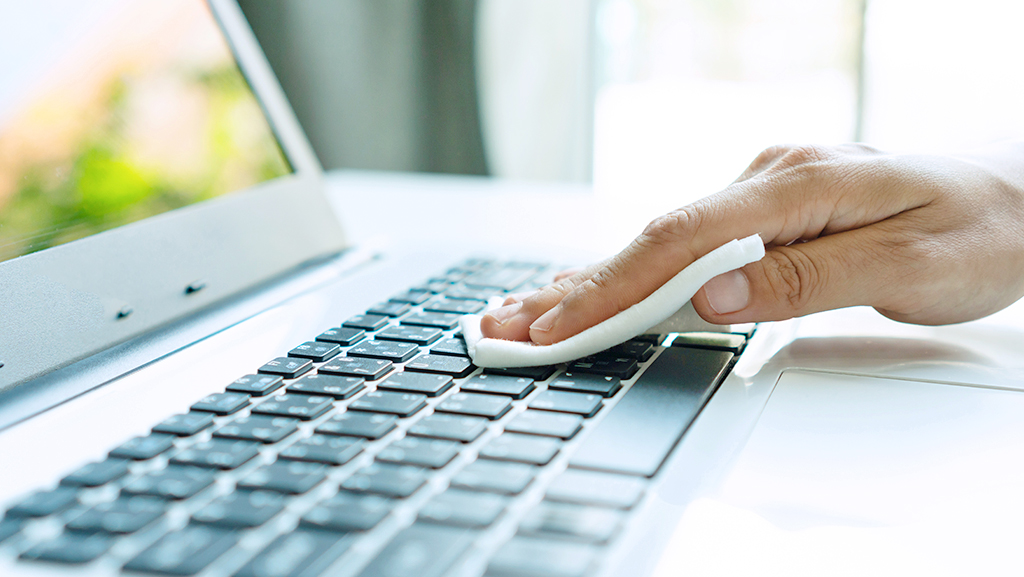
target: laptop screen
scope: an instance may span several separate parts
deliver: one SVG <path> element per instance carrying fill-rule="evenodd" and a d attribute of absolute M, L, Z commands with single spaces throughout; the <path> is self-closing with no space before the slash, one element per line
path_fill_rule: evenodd
<path fill-rule="evenodd" d="M 0 106 L 0 261 L 35 252 L 173 209 L 202 201 L 292 172 L 257 101 L 243 78 L 211 13 L 203 0 L 45 0 L 37 2 L 10 2 L 0 13 Z"/>

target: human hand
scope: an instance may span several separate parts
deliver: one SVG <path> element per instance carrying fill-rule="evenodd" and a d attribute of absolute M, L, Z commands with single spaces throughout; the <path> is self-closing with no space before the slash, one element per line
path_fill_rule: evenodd
<path fill-rule="evenodd" d="M 710 280 L 691 300 L 703 319 L 718 324 L 781 320 L 845 306 L 869 305 L 891 319 L 918 324 L 943 324 L 973 320 L 1000 310 L 1024 295 L 1024 146 L 1019 143 L 959 156 L 887 154 L 859 144 L 831 147 L 783 146 L 768 148 L 725 190 L 658 218 L 618 255 L 567 276 L 532 294 L 509 297 L 503 307 L 484 315 L 480 326 L 485 337 L 553 344 L 578 333 L 641 301 L 691 262 L 730 240 L 758 233 L 766 244 L 766 258 Z"/>

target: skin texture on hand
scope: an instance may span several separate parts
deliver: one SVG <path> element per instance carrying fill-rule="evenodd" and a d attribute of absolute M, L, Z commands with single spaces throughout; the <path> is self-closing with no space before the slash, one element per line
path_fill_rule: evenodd
<path fill-rule="evenodd" d="M 510 296 L 503 307 L 482 317 L 483 336 L 548 344 L 558 342 L 609 318 L 642 300 L 686 266 L 723 243 L 757 233 L 766 242 L 766 258 L 711 280 L 691 299 L 697 313 L 708 322 L 723 324 L 780 320 L 847 306 L 868 305 L 894 320 L 922 324 L 948 324 L 976 319 L 1000 310 L 1024 295 L 1024 143 L 1011 143 L 956 156 L 889 154 L 859 144 L 833 147 L 781 146 L 766 149 L 727 189 L 658 218 L 618 255 L 563 277 L 534 293 Z"/>

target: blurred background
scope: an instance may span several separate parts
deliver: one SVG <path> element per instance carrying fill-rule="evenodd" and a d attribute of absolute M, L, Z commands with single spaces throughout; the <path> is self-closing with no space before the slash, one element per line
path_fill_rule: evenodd
<path fill-rule="evenodd" d="M 735 178 L 760 150 L 772 144 L 866 142 L 883 149 L 932 151 L 970 147 L 1001 139 L 1023 137 L 1024 37 L 1017 28 L 1024 17 L 1024 3 L 995 0 L 584 0 L 242 0 L 242 5 L 325 167 L 486 175 L 507 179 L 584 183 L 621 210 L 653 215 L 720 190 Z"/>

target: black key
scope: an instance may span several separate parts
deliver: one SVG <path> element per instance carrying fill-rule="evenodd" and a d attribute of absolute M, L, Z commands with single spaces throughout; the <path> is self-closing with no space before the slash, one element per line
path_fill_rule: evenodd
<path fill-rule="evenodd" d="M 492 291 L 476 289 L 471 289 L 463 287 L 454 287 L 447 290 L 444 294 L 450 299 L 468 300 L 473 301 L 478 301 L 486 303 L 495 293 Z"/>
<path fill-rule="evenodd" d="M 370 530 L 382 521 L 390 512 L 396 504 L 393 500 L 371 495 L 354 494 L 343 491 L 313 508 L 301 520 L 302 525 L 323 529 L 346 532 L 351 531 L 363 531 Z"/>
<path fill-rule="evenodd" d="M 636 360 L 628 357 L 599 357 L 595 356 L 573 362 L 569 365 L 568 372 L 589 373 L 610 376 L 625 380 L 633 377 L 640 368 Z"/>
<path fill-rule="evenodd" d="M 39 491 L 30 495 L 7 510 L 6 516 L 12 518 L 20 518 L 41 517 L 50 515 L 64 510 L 77 502 L 77 490 L 65 487 L 59 487 L 53 490 Z"/>
<path fill-rule="evenodd" d="M 423 311 L 460 314 L 471 314 L 479 312 L 484 308 L 485 304 L 477 301 L 470 300 L 450 299 L 440 297 L 434 299 L 423 305 Z"/>
<path fill-rule="evenodd" d="M 547 489 L 546 497 L 548 500 L 623 509 L 629 509 L 638 503 L 645 490 L 646 483 L 636 478 L 603 473 L 569 469 L 554 479 Z"/>
<path fill-rule="evenodd" d="M 635 337 L 631 340 L 636 341 L 645 342 L 656 346 L 661 344 L 665 340 L 666 335 L 662 334 L 643 334 Z"/>
<path fill-rule="evenodd" d="M 29 560 L 37 560 L 70 564 L 81 564 L 89 562 L 104 554 L 114 543 L 109 537 L 99 534 L 85 534 L 65 533 L 46 541 L 37 544 L 22 553 L 19 558 Z"/>
<path fill-rule="evenodd" d="M 442 577 L 468 549 L 476 536 L 475 532 L 466 529 L 417 523 L 401 531 L 359 575 L 359 577 L 395 577 L 399 576 Z"/>
<path fill-rule="evenodd" d="M 629 357 L 641 362 L 649 360 L 656 350 L 655 346 L 648 342 L 637 340 L 631 340 L 612 347 L 601 354 L 609 354 L 610 356 Z"/>
<path fill-rule="evenodd" d="M 390 317 L 398 317 L 410 311 L 412 307 L 407 303 L 389 301 L 387 302 L 380 303 L 368 309 L 367 313 L 378 315 L 382 315 Z"/>
<path fill-rule="evenodd" d="M 484 528 L 492 524 L 503 512 L 507 504 L 506 499 L 495 495 L 462 491 L 455 489 L 450 489 L 430 499 L 427 503 L 419 512 L 418 517 L 420 521 L 474 528 Z"/>
<path fill-rule="evenodd" d="M 245 407 L 249 404 L 250 398 L 248 394 L 235 392 L 214 393 L 192 405 L 191 410 L 196 411 L 208 412 L 220 415 L 225 415 L 233 413 Z"/>
<path fill-rule="evenodd" d="M 426 407 L 426 396 L 417 394 L 380 391 L 371 391 L 351 403 L 348 410 L 392 414 L 407 417 Z"/>
<path fill-rule="evenodd" d="M 214 482 L 214 472 L 196 467 L 174 466 L 169 466 L 162 470 L 149 472 L 137 478 L 130 480 L 122 489 L 122 493 L 126 495 L 147 495 L 173 499 L 184 499 L 194 495 Z"/>
<path fill-rule="evenodd" d="M 299 421 L 293 418 L 254 415 L 246 417 L 239 418 L 219 428 L 212 433 L 214 437 L 255 441 L 266 443 L 275 443 L 294 433 L 297 429 Z"/>
<path fill-rule="evenodd" d="M 607 542 L 615 534 L 622 522 L 622 513 L 606 509 L 567 504 L 542 502 L 527 514 L 521 522 L 518 531 L 522 534 L 540 537 L 568 537 L 598 543 Z"/>
<path fill-rule="evenodd" d="M 678 334 L 672 343 L 672 347 L 687 347 L 736 353 L 741 352 L 745 346 L 747 340 L 745 335 L 729 333 L 701 332 Z"/>
<path fill-rule="evenodd" d="M 314 367 L 311 360 L 286 357 L 279 357 L 268 362 L 259 369 L 258 373 L 263 374 L 267 374 L 280 376 L 285 379 L 292 379 L 302 375 Z"/>
<path fill-rule="evenodd" d="M 195 575 L 204 569 L 234 545 L 239 537 L 237 533 L 203 525 L 189 525 L 181 529 L 165 535 L 128 562 L 123 568 L 128 571 L 177 575 Z"/>
<path fill-rule="evenodd" d="M 191 436 L 212 425 L 214 417 L 213 414 L 205 412 L 191 412 L 183 414 L 175 415 L 167 419 L 153 427 L 153 432 L 169 434 L 180 436 Z"/>
<path fill-rule="evenodd" d="M 415 344 L 403 342 L 382 340 L 372 340 L 363 342 L 350 348 L 347 353 L 348 356 L 388 360 L 395 363 L 399 363 L 404 362 L 415 356 L 419 349 Z"/>
<path fill-rule="evenodd" d="M 504 368 L 491 368 L 485 369 L 485 374 L 505 375 L 528 378 L 538 381 L 543 381 L 547 379 L 556 372 L 557 367 L 552 364 L 547 366 L 526 367 Z"/>
<path fill-rule="evenodd" d="M 313 341 L 309 341 L 300 345 L 289 351 L 288 356 L 297 358 L 308 359 L 315 362 L 323 362 L 337 355 L 341 349 L 338 344 Z"/>
<path fill-rule="evenodd" d="M 528 378 L 503 375 L 482 374 L 476 376 L 460 385 L 461 391 L 510 396 L 514 399 L 521 399 L 531 393 L 535 388 L 533 380 Z"/>
<path fill-rule="evenodd" d="M 449 313 L 429 313 L 425 312 L 412 314 L 407 316 L 400 321 L 402 325 L 430 327 L 448 330 L 453 329 L 458 326 L 461 315 Z"/>
<path fill-rule="evenodd" d="M 452 480 L 453 487 L 511 495 L 519 494 L 528 486 L 534 477 L 537 469 L 525 464 L 480 460 L 472 463 L 457 474 Z"/>
<path fill-rule="evenodd" d="M 321 574 L 350 548 L 355 540 L 354 536 L 316 531 L 296 530 L 277 537 L 259 554 L 234 574 L 234 577 L 312 577 Z"/>
<path fill-rule="evenodd" d="M 468 349 L 464 339 L 460 338 L 449 338 L 441 341 L 432 347 L 430 351 L 433 354 L 467 357 L 469 356 Z"/>
<path fill-rule="evenodd" d="M 342 486 L 351 491 L 378 494 L 393 497 L 403 498 L 411 495 L 425 483 L 425 471 L 417 467 L 376 463 L 358 471 L 344 482 Z"/>
<path fill-rule="evenodd" d="M 586 417 L 593 417 L 602 407 L 601 396 L 581 393 L 548 390 L 540 393 L 530 402 L 529 407 L 533 409 L 566 413 L 576 414 Z"/>
<path fill-rule="evenodd" d="M 160 518 L 168 507 L 165 500 L 149 497 L 121 497 L 113 501 L 97 504 L 69 520 L 66 524 L 67 529 L 73 531 L 96 532 L 111 534 L 130 534 L 139 530 Z"/>
<path fill-rule="evenodd" d="M 518 267 L 503 267 L 479 271 L 472 274 L 463 281 L 467 287 L 482 289 L 497 289 L 507 292 L 512 291 L 521 286 L 537 274 L 537 270 L 531 266 L 522 268 Z"/>
<path fill-rule="evenodd" d="M 505 427 L 506 431 L 545 436 L 556 437 L 565 440 L 572 438 L 582 427 L 583 419 L 576 415 L 531 410 L 527 410 L 514 418 Z"/>
<path fill-rule="evenodd" d="M 444 292 L 452 285 L 446 279 L 440 278 L 433 278 L 420 285 L 412 288 L 415 290 L 427 291 L 435 294 Z"/>
<path fill-rule="evenodd" d="M 360 329 L 345 327 L 340 327 L 327 330 L 316 337 L 317 341 L 339 344 L 343 346 L 347 346 L 360 341 L 365 337 L 365 332 Z"/>
<path fill-rule="evenodd" d="M 329 397 L 317 396 L 302 394 L 286 394 L 273 397 L 253 408 L 252 413 L 292 417 L 304 420 L 309 420 L 317 418 L 333 408 L 333 399 Z"/>
<path fill-rule="evenodd" d="M 0 543 L 13 536 L 19 532 L 23 524 L 18 520 L 11 518 L 2 518 L 0 521 Z"/>
<path fill-rule="evenodd" d="M 421 304 L 431 298 L 432 294 L 428 291 L 409 290 L 403 293 L 398 294 L 388 299 L 393 302 L 405 303 L 415 305 Z"/>
<path fill-rule="evenodd" d="M 365 331 L 375 331 L 387 326 L 389 317 L 385 315 L 367 314 L 353 316 L 342 324 L 343 327 L 361 329 Z"/>
<path fill-rule="evenodd" d="M 262 397 L 280 388 L 283 384 L 283 378 L 273 375 L 246 375 L 236 380 L 225 388 L 229 391 L 244 393 L 257 397 Z"/>
<path fill-rule="evenodd" d="M 403 326 L 390 326 L 375 335 L 378 340 L 389 340 L 412 343 L 421 346 L 427 346 L 439 339 L 443 333 L 441 329 L 429 327 Z"/>
<path fill-rule="evenodd" d="M 301 440 L 283 450 L 278 456 L 282 459 L 313 462 L 331 465 L 343 465 L 359 454 L 365 445 L 365 441 L 357 438 L 331 436 L 316 434 Z"/>
<path fill-rule="evenodd" d="M 476 368 L 468 358 L 442 355 L 436 355 L 427 353 L 419 356 L 408 362 L 405 366 L 405 371 L 423 372 L 449 375 L 456 378 L 464 377 L 473 372 Z"/>
<path fill-rule="evenodd" d="M 332 417 L 317 427 L 316 432 L 325 434 L 351 436 L 372 439 L 379 439 L 396 428 L 397 417 L 390 415 L 353 412 L 347 412 Z"/>
<path fill-rule="evenodd" d="M 472 393 L 455 393 L 436 406 L 436 411 L 442 412 L 484 417 L 494 420 L 499 418 L 509 411 L 513 405 L 508 397 L 489 395 L 484 395 Z"/>
<path fill-rule="evenodd" d="M 567 373 L 552 380 L 547 387 L 551 389 L 596 394 L 606 398 L 613 396 L 621 389 L 621 380 L 615 377 L 583 373 L 578 374 Z"/>
<path fill-rule="evenodd" d="M 487 428 L 488 420 L 484 418 L 436 413 L 425 417 L 413 425 L 409 430 L 409 434 L 415 436 L 437 438 L 465 442 L 471 442 L 479 437 Z"/>
<path fill-rule="evenodd" d="M 518 462 L 537 465 L 545 465 L 557 454 L 561 446 L 560 442 L 549 438 L 528 436 L 508 433 L 504 433 L 494 439 L 480 450 L 480 456 L 489 459 Z"/>
<path fill-rule="evenodd" d="M 488 566 L 486 576 L 491 577 L 520 577 L 538 575 L 549 577 L 582 577 L 587 574 L 599 550 L 592 545 L 567 541 L 521 537 L 515 537 L 499 549 Z"/>
<path fill-rule="evenodd" d="M 130 440 L 110 451 L 109 456 L 137 460 L 143 460 L 152 458 L 170 449 L 173 445 L 174 436 L 159 434 L 149 434 L 151 435 L 136 437 Z"/>
<path fill-rule="evenodd" d="M 122 477 L 128 473 L 128 462 L 120 459 L 106 459 L 106 460 L 85 465 L 62 479 L 60 484 L 65 486 L 96 487 Z"/>
<path fill-rule="evenodd" d="M 365 388 L 364 379 L 357 377 L 347 377 L 324 374 L 315 374 L 306 376 L 289 386 L 287 392 L 289 393 L 319 395 L 330 397 L 340 400 L 349 398 Z"/>
<path fill-rule="evenodd" d="M 319 368 L 318 374 L 354 377 L 363 378 L 370 381 L 377 380 L 390 372 L 393 366 L 391 361 L 365 358 L 343 357 L 337 357 Z"/>
<path fill-rule="evenodd" d="M 378 389 L 424 394 L 430 397 L 435 397 L 445 392 L 452 387 L 453 383 L 452 377 L 445 375 L 411 372 L 400 372 L 391 375 L 378 385 Z"/>
<path fill-rule="evenodd" d="M 380 451 L 376 457 L 378 461 L 432 468 L 437 469 L 445 466 L 457 455 L 461 447 L 460 443 L 443 440 L 419 439 L 412 437 L 407 437 L 393 442 Z"/>
<path fill-rule="evenodd" d="M 724 375 L 732 357 L 731 353 L 672 346 L 663 352 L 625 394 L 614 408 L 590 433 L 571 458 L 570 466 L 645 476 L 653 476 L 712 393 Z"/>
<path fill-rule="evenodd" d="M 272 491 L 289 494 L 299 494 L 307 492 L 326 478 L 327 467 L 320 464 L 295 461 L 278 461 L 257 469 L 239 481 L 237 486 L 243 489 Z"/>
<path fill-rule="evenodd" d="M 219 497 L 194 513 L 191 518 L 195 522 L 229 528 L 245 528 L 256 527 L 265 523 L 282 511 L 286 503 L 286 498 L 278 493 L 266 491 L 238 491 Z"/>
<path fill-rule="evenodd" d="M 223 469 L 234 469 L 248 461 L 258 454 L 258 444 L 249 441 L 230 439 L 214 439 L 198 443 L 179 452 L 170 459 L 171 463 L 182 465 L 189 465 L 201 467 Z"/>

